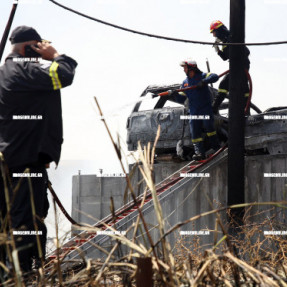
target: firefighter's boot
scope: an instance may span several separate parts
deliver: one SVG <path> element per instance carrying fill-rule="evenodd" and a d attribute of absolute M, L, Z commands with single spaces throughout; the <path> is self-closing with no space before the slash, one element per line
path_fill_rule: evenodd
<path fill-rule="evenodd" d="M 217 133 L 210 135 L 208 135 L 209 139 L 209 142 L 211 147 L 213 151 L 213 153 L 214 153 L 220 149 L 220 146 L 219 141 L 216 134 Z"/>
<path fill-rule="evenodd" d="M 194 143 L 194 147 L 195 153 L 192 158 L 192 159 L 197 161 L 206 159 L 205 152 L 203 144 L 203 141 L 196 143 Z"/>

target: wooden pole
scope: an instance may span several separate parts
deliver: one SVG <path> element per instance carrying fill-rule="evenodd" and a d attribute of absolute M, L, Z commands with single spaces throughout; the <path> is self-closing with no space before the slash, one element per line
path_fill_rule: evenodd
<path fill-rule="evenodd" d="M 150 257 L 146 257 L 148 258 L 138 258 L 137 261 L 136 283 L 136 287 L 152 287 L 153 285 L 153 281 L 152 277 L 153 275 L 152 266 L 152 262 Z"/>
<path fill-rule="evenodd" d="M 3 34 L 0 45 L 0 63 L 1 61 L 5 47 L 10 30 L 10 29 L 12 25 L 15 13 L 17 8 L 18 2 L 17 0 L 13 5 L 12 7 L 8 21 Z"/>
<path fill-rule="evenodd" d="M 230 205 L 244 202 L 244 123 L 244 82 L 245 78 L 244 63 L 244 56 L 245 47 L 241 45 L 242 46 L 230 46 L 230 67 L 229 90 L 230 95 L 229 106 L 229 130 L 228 175 L 228 205 Z M 230 25 L 231 43 L 245 43 L 245 0 L 230 0 Z M 236 209 L 232 215 L 237 217 L 242 218 L 243 210 Z"/>

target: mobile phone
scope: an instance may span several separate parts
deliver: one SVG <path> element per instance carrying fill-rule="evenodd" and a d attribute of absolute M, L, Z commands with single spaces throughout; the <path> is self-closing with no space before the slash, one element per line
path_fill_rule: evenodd
<path fill-rule="evenodd" d="M 26 45 L 25 48 L 25 55 L 26 57 L 35 58 L 33 57 L 37 58 L 42 57 L 41 54 L 40 54 L 32 49 L 31 45 Z"/>

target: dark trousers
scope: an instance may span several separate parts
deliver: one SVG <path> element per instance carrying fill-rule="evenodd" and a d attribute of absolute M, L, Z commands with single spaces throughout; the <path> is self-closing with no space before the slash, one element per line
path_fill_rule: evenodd
<path fill-rule="evenodd" d="M 223 79 L 220 83 L 218 89 L 218 93 L 213 103 L 213 110 L 215 113 L 219 113 L 218 112 L 219 107 L 224 100 L 227 96 L 229 92 L 229 74 L 226 74 Z M 248 80 L 246 75 L 245 73 L 244 86 L 244 107 L 246 107 L 249 95 L 249 89 Z M 248 114 L 251 112 L 247 111 L 247 115 Z"/>
<path fill-rule="evenodd" d="M 32 196 L 29 184 L 28 177 L 23 177 L 19 189 L 15 191 L 15 188 L 21 179 L 21 175 L 27 166 L 22 167 L 10 168 L 7 178 L 10 206 L 10 216 L 16 247 L 19 251 L 18 254 L 20 265 L 23 272 L 31 271 L 33 258 L 40 259 L 39 248 L 41 251 L 44 259 L 46 246 L 47 230 L 43 220 L 47 216 L 49 205 L 47 194 L 47 188 L 48 176 L 44 165 L 35 165 L 30 167 L 30 177 L 32 185 Z M 5 233 L 9 231 L 10 224 L 7 220 L 7 211 L 6 200 L 4 190 L 4 182 L 1 175 L 0 184 L 0 232 Z M 0 250 L 0 257 L 1 261 L 7 260 L 5 253 L 5 249 L 2 244 L 2 253 Z M 35 218 L 33 215 L 32 210 L 31 199 L 33 196 L 34 206 L 35 204 Z M 37 245 L 37 235 L 33 235 L 38 231 L 40 246 Z"/>
<path fill-rule="evenodd" d="M 218 92 L 222 92 L 226 94 L 229 92 L 229 77 L 230 77 L 228 73 L 227 76 L 226 74 L 222 80 L 219 85 Z M 244 82 L 244 93 L 247 94 L 249 93 L 249 89 L 248 80 L 246 74 L 243 75 L 245 75 Z"/>
<path fill-rule="evenodd" d="M 209 116 L 209 119 L 200 120 L 198 119 L 191 119 L 190 122 L 190 128 L 192 139 L 193 144 L 195 149 L 195 153 L 197 153 L 204 154 L 205 152 L 203 141 L 204 140 L 202 136 L 203 132 L 204 131 L 205 131 L 209 139 L 210 144 L 212 148 L 216 150 L 220 147 L 219 143 L 214 126 L 214 117 L 211 108 L 211 106 L 208 106 L 200 112 L 194 113 L 193 114 L 208 116 Z M 190 113 L 192 112 L 191 110 Z"/>
<path fill-rule="evenodd" d="M 204 114 L 210 117 L 209 119 L 201 120 L 190 120 L 190 129 L 193 143 L 194 142 L 200 141 L 200 140 L 202 137 L 203 130 L 209 134 L 215 132 L 214 123 L 214 118 L 213 114 L 209 112 Z"/>

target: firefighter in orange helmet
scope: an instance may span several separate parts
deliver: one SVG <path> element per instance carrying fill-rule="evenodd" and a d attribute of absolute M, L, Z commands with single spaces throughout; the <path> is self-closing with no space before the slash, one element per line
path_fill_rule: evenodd
<path fill-rule="evenodd" d="M 210 27 L 210 31 L 216 39 L 214 47 L 217 53 L 224 61 L 229 60 L 229 46 L 223 43 L 230 43 L 230 33 L 226 26 L 220 21 L 216 20 L 211 23 Z M 229 91 L 229 74 L 227 74 L 220 83 L 218 90 L 218 94 L 213 103 L 212 107 L 214 113 L 218 113 L 219 107 L 220 105 L 226 97 Z M 250 66 L 250 62 L 248 58 L 249 54 L 250 54 L 249 49 L 245 46 L 245 58 L 244 65 L 246 70 L 248 71 Z M 245 105 L 246 105 L 249 95 L 249 90 L 247 78 L 246 77 L 244 89 Z M 220 50 L 218 43 L 222 43 L 222 47 Z"/>

